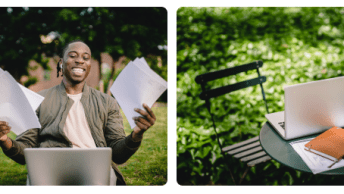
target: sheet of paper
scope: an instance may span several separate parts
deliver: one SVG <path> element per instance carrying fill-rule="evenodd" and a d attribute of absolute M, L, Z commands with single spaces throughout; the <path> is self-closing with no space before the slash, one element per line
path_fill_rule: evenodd
<path fill-rule="evenodd" d="M 18 83 L 19 86 L 22 90 L 29 102 L 33 110 L 36 111 L 36 110 L 42 102 L 44 99 L 44 97 L 34 92 Z"/>
<path fill-rule="evenodd" d="M 144 58 L 136 58 L 133 62 L 135 63 L 133 64 L 142 63 L 144 68 L 149 69 L 150 69 L 149 65 L 148 64 L 145 60 Z"/>
<path fill-rule="evenodd" d="M 145 71 L 147 75 L 151 76 L 153 78 L 158 82 L 163 85 L 167 88 L 168 88 L 167 83 L 164 79 L 152 70 L 147 63 L 144 58 L 136 58 L 133 63 L 138 67 L 142 69 L 141 70 Z"/>
<path fill-rule="evenodd" d="M 290 144 L 293 148 L 300 156 L 302 159 L 311 170 L 313 174 L 317 174 L 323 172 L 334 169 L 339 168 L 344 166 L 344 160 L 342 160 L 335 164 L 330 168 L 328 168 L 332 163 L 333 165 L 333 161 L 327 159 L 305 150 L 305 144 L 306 144 L 314 138 L 308 138 L 310 139 L 306 139 L 299 141 L 291 142 Z"/>
<path fill-rule="evenodd" d="M 131 128 L 134 128 L 136 125 L 132 118 L 137 116 L 141 116 L 140 114 L 134 111 L 134 108 L 139 108 L 145 110 L 141 104 L 146 103 L 150 108 L 154 103 L 161 95 L 167 88 L 167 83 L 164 79 L 162 83 L 162 81 L 157 81 L 157 77 L 152 74 L 157 74 L 153 71 L 148 73 L 151 69 L 146 67 L 137 67 L 141 64 L 134 64 L 138 62 L 130 62 L 122 71 L 113 84 L 110 89 L 111 92 L 118 102 L 129 122 Z"/>
<path fill-rule="evenodd" d="M 6 71 L 2 71 L 0 74 L 0 120 L 7 121 L 12 128 L 11 130 L 18 135 L 19 134 L 31 128 L 40 128 L 41 126 L 39 122 L 35 112 L 29 102 L 21 88 L 12 76 Z"/>
<path fill-rule="evenodd" d="M 33 110 L 33 111 L 37 111 L 36 110 L 44 99 L 44 97 L 40 95 L 35 92 L 34 92 L 29 89 L 18 83 L 17 83 L 24 93 L 30 104 Z M 5 72 L 5 71 L 0 68 L 0 77 L 1 75 L 1 74 Z"/>

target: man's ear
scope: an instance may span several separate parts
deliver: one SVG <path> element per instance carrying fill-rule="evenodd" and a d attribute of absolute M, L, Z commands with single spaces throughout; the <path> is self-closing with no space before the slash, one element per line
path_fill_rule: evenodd
<path fill-rule="evenodd" d="M 63 66 L 63 61 L 61 57 L 58 63 L 60 65 L 61 71 Z"/>
<path fill-rule="evenodd" d="M 61 70 L 61 76 L 63 76 L 63 72 L 62 69 L 63 65 L 63 61 L 61 57 L 59 61 L 58 60 L 57 69 L 57 77 L 59 77 L 59 73 Z"/>

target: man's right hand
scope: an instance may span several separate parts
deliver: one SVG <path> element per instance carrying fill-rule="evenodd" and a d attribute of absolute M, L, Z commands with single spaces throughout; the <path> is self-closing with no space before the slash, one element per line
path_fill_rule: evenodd
<path fill-rule="evenodd" d="M 7 136 L 8 132 L 9 133 L 11 128 L 8 123 L 4 121 L 0 121 L 0 143 L 2 140 L 2 142 L 6 141 L 8 137 Z"/>

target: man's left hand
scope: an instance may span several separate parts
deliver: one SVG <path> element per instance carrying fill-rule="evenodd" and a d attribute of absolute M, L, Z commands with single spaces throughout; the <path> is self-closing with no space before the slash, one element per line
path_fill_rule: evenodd
<path fill-rule="evenodd" d="M 135 125 L 133 133 L 132 135 L 133 141 L 137 142 L 141 141 L 143 137 L 143 133 L 148 130 L 151 126 L 153 126 L 156 120 L 155 114 L 153 112 L 148 106 L 147 104 L 143 104 L 143 108 L 144 107 L 146 111 L 137 108 L 134 110 L 143 116 L 133 118 L 135 122 L 136 126 Z"/>

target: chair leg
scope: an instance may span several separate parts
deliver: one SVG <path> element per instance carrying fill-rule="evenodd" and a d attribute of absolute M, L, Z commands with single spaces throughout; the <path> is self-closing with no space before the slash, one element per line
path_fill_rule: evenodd
<path fill-rule="evenodd" d="M 239 184 L 240 186 L 242 182 L 247 174 L 250 167 L 248 166 L 247 166 L 245 171 L 240 180 Z"/>
<path fill-rule="evenodd" d="M 236 183 L 232 172 L 229 165 L 229 161 L 227 155 L 222 151 L 222 147 L 221 149 L 221 153 L 223 154 L 225 162 L 225 166 L 226 166 L 228 171 L 229 171 L 231 177 L 234 184 L 235 186 L 236 184 Z"/>
<path fill-rule="evenodd" d="M 214 131 L 216 136 L 217 141 L 220 148 L 222 154 L 224 158 L 226 164 L 224 165 L 226 166 L 228 171 L 229 171 L 231 177 L 234 184 L 235 185 L 236 183 L 232 172 L 229 166 L 229 163 L 226 163 L 230 160 L 227 159 L 227 157 L 226 153 L 222 151 L 223 149 L 221 148 L 223 148 L 220 142 L 216 129 L 215 121 L 213 115 L 212 113 L 211 115 L 210 107 L 210 103 L 209 99 L 206 99 L 206 104 L 208 111 L 211 116 L 213 124 Z"/>

